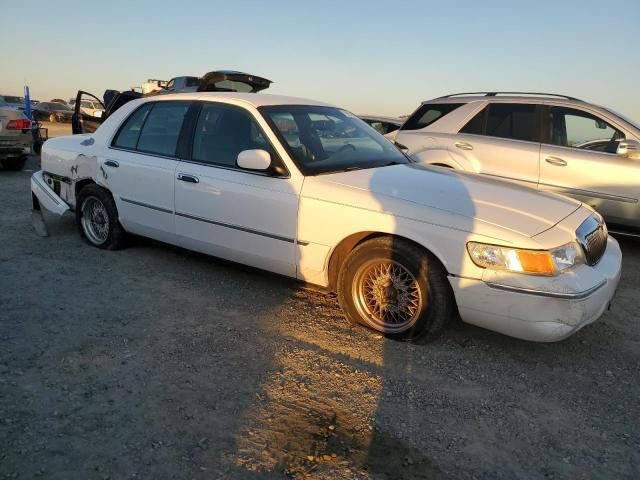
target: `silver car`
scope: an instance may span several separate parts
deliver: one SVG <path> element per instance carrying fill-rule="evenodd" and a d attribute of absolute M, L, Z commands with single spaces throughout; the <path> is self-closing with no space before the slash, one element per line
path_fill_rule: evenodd
<path fill-rule="evenodd" d="M 407 120 L 396 135 L 396 143 L 418 161 L 482 174 L 574 197 L 598 210 L 604 216 L 611 230 L 640 235 L 640 124 L 611 110 L 570 97 L 550 94 L 531 94 L 515 92 L 482 92 L 478 93 L 449 95 L 425 102 Z"/>
<path fill-rule="evenodd" d="M 20 170 L 23 168 L 27 155 L 31 153 L 34 142 L 32 130 L 32 122 L 21 111 L 11 107 L 0 107 L 0 164 L 4 169 L 11 170 Z"/>

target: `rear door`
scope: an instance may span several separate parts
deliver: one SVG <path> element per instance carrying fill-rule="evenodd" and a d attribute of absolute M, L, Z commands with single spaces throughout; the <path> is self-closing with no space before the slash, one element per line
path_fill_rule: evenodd
<path fill-rule="evenodd" d="M 104 104 L 95 96 L 87 92 L 82 91 L 78 91 L 75 102 L 74 111 L 72 118 L 72 134 L 92 133 L 96 131 L 103 121 L 102 116 L 97 116 L 87 113 L 86 104 L 94 102 L 104 110 Z"/>
<path fill-rule="evenodd" d="M 451 142 L 449 150 L 458 163 L 469 166 L 472 171 L 486 175 L 518 183 L 536 188 L 539 180 L 541 106 L 536 104 L 518 103 L 490 103 L 465 124 Z"/>
<path fill-rule="evenodd" d="M 625 139 L 625 135 L 621 130 L 597 115 L 578 108 L 560 105 L 547 105 L 545 109 L 545 120 L 544 139 L 541 149 L 541 166 L 540 189 L 556 192 L 571 196 L 590 205 L 602 214 L 608 223 L 625 226 L 640 227 L 640 164 L 637 160 L 621 157 L 616 154 L 619 142 Z"/>
<path fill-rule="evenodd" d="M 118 209 L 120 220 L 127 231 L 170 243 L 175 243 L 174 204 L 174 180 L 176 168 L 179 162 L 178 143 L 190 102 L 184 101 L 161 101 L 144 103 L 132 112 L 120 128 L 101 161 L 100 170 L 114 197 Z"/>

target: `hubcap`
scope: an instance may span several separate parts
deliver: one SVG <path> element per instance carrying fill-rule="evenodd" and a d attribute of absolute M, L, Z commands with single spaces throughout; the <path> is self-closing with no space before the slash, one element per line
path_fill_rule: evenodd
<path fill-rule="evenodd" d="M 81 208 L 82 216 L 81 223 L 85 234 L 90 241 L 97 245 L 101 245 L 107 240 L 109 233 L 109 219 L 107 211 L 103 203 L 97 197 L 89 197 L 84 200 Z"/>
<path fill-rule="evenodd" d="M 417 281 L 413 275 L 406 267 L 395 261 L 375 259 L 366 263 L 359 268 L 354 277 L 353 294 L 353 300 L 361 316 L 370 327 L 386 333 L 400 333 L 410 328 L 416 322 L 424 300 Z"/>

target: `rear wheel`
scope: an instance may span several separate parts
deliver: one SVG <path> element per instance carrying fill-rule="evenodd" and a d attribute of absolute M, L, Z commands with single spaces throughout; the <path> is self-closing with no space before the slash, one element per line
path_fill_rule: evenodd
<path fill-rule="evenodd" d="M 55 116 L 54 114 L 50 114 L 48 118 L 49 120 L 49 122 L 54 123 L 55 121 Z"/>
<path fill-rule="evenodd" d="M 116 205 L 110 193 L 105 189 L 94 184 L 90 184 L 83 188 L 79 193 L 76 206 L 76 221 L 79 227 L 83 239 L 93 246 L 104 249 L 113 250 L 121 248 L 124 244 L 126 233 L 119 222 Z"/>
<path fill-rule="evenodd" d="M 443 267 L 433 255 L 406 240 L 387 237 L 381 237 L 364 242 L 351 253 L 343 265 L 338 278 L 338 295 L 341 306 L 350 321 L 380 332 L 392 338 L 414 340 L 430 340 L 440 335 L 455 312 L 454 298 Z"/>
<path fill-rule="evenodd" d="M 27 158 L 26 156 L 20 156 L 22 157 L 12 158 L 6 159 L 1 162 L 4 169 L 14 171 L 19 171 L 23 169 Z"/>

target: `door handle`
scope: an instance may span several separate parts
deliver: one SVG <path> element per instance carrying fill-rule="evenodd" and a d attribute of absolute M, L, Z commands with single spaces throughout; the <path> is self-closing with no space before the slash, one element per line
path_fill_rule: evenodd
<path fill-rule="evenodd" d="M 471 143 L 463 142 L 456 142 L 455 145 L 458 148 L 464 150 L 473 150 L 473 145 L 469 144 Z"/>
<path fill-rule="evenodd" d="M 545 161 L 550 164 L 556 166 L 566 166 L 567 162 L 561 158 L 552 156 L 550 156 L 545 158 Z"/>
<path fill-rule="evenodd" d="M 117 161 L 111 160 L 106 160 L 103 165 L 114 168 L 118 168 L 119 167 L 119 163 Z"/>
<path fill-rule="evenodd" d="M 178 172 L 177 178 L 182 181 L 190 183 L 199 183 L 199 179 L 195 176 L 189 174 L 179 173 Z"/>

